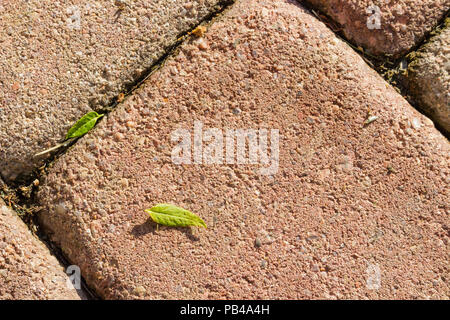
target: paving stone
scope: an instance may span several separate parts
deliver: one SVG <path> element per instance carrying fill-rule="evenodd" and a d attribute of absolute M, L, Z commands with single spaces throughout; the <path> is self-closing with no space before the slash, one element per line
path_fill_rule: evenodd
<path fill-rule="evenodd" d="M 428 114 L 448 132 L 450 132 L 450 20 L 448 18 L 447 27 L 434 37 L 418 51 L 414 53 L 410 56 L 412 60 L 408 66 L 408 71 L 406 77 L 407 82 L 410 92 L 418 103 L 424 110 Z"/>
<path fill-rule="evenodd" d="M 450 8 L 450 0 L 401 0 L 397 1 L 385 0 L 374 1 L 370 0 L 306 0 L 311 4 L 325 13 L 341 25 L 342 30 L 347 38 L 356 44 L 366 49 L 368 53 L 376 55 L 392 55 L 396 57 L 403 55 L 423 40 L 427 33 L 431 31 L 439 22 Z"/>
<path fill-rule="evenodd" d="M 4 202 L 0 198 L 0 300 L 21 299 L 68 299 L 79 300 L 80 297 L 74 287 L 68 288 L 66 284 L 68 278 L 63 268 L 54 256 L 52 256 L 47 247 L 36 238 L 18 216 L 6 206 Z"/>
<path fill-rule="evenodd" d="M 176 57 L 172 58 L 117 109 L 53 164 L 38 193 L 38 198 L 44 210 L 38 215 L 42 225 L 71 261 L 80 266 L 88 284 L 104 298 L 242 299 L 255 298 L 293 299 L 308 298 L 448 298 L 448 253 L 449 143 L 434 127 L 431 121 L 416 111 L 351 49 L 295 1 L 239 1 L 206 31 L 203 37 L 185 43 Z M 207 152 L 213 135 L 217 144 L 228 129 L 260 129 L 268 129 L 268 163 L 263 156 L 251 163 L 228 142 L 226 163 L 209 164 L 215 154 Z M 190 210 L 205 219 L 208 229 L 156 227 L 144 210 L 158 203 L 171 203 Z M 177 134 L 187 134 L 184 146 L 195 145 L 194 153 L 179 164 Z M 193 134 L 200 135 L 201 124 L 204 132 L 202 153 L 198 139 L 192 144 Z M 255 131 L 260 141 L 264 141 L 264 131 Z"/>
<path fill-rule="evenodd" d="M 161 56 L 167 47 L 173 44 L 181 33 L 188 30 L 206 16 L 220 0 L 134 1 L 59 1 L 49 0 L 17 1 L 5 0 L 0 2 L 0 110 L 0 173 L 7 182 L 13 180 L 20 174 L 26 174 L 42 163 L 43 157 L 35 158 L 35 154 L 57 144 L 74 122 L 91 109 L 107 104 L 137 78 Z"/>

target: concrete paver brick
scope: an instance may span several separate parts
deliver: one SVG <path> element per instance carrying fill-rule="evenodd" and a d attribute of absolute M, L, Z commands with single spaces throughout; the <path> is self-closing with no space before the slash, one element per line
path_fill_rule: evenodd
<path fill-rule="evenodd" d="M 448 298 L 448 253 L 449 143 L 434 127 L 432 122 L 415 110 L 350 48 L 300 5 L 292 1 L 239 1 L 200 38 L 190 41 L 140 88 L 93 130 L 54 163 L 38 194 L 38 199 L 45 210 L 38 216 L 44 227 L 72 262 L 80 266 L 88 284 L 104 298 L 242 299 L 359 298 Z M 188 209 L 204 219 L 209 229 L 156 228 L 144 211 L 157 203 L 171 203 Z M 268 129 L 268 163 L 273 164 L 272 171 L 260 171 L 268 166 L 261 156 L 251 163 L 245 153 L 236 153 L 232 143 L 226 143 L 227 129 Z M 180 162 L 178 151 L 184 148 L 188 157 Z M 255 131 L 260 141 L 264 142 L 264 131 Z"/>
<path fill-rule="evenodd" d="M 69 279 L 63 268 L 54 256 L 52 256 L 47 247 L 36 238 L 18 216 L 0 199 L 0 300 L 25 299 L 63 299 L 78 300 L 80 297 L 75 289 L 68 287 L 66 283 Z"/>
<path fill-rule="evenodd" d="M 422 108 L 438 123 L 448 132 L 450 132 L 450 22 L 447 27 L 434 37 L 424 46 L 418 51 L 414 53 L 412 61 L 408 66 L 406 81 L 409 88 L 410 92 Z"/>
<path fill-rule="evenodd" d="M 436 26 L 450 8 L 450 0 L 402 0 L 396 1 L 382 0 L 378 1 L 366 0 L 306 0 L 311 4 L 320 9 L 341 25 L 346 38 L 363 47 L 371 54 L 378 55 L 392 55 L 396 57 L 401 56 L 423 40 L 426 34 Z"/>

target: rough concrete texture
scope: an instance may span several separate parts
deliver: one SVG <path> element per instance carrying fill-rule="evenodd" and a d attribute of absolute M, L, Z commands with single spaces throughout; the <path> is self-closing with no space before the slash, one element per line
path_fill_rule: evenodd
<path fill-rule="evenodd" d="M 203 37 L 183 44 L 181 51 L 93 130 L 53 164 L 37 196 L 44 209 L 38 216 L 44 227 L 73 263 L 80 265 L 89 285 L 105 298 L 241 299 L 258 298 L 287 299 L 314 298 L 449 298 L 448 253 L 449 143 L 434 127 L 431 121 L 416 111 L 351 49 L 305 9 L 291 1 L 241 0 L 211 26 Z M 279 169 L 273 176 L 262 175 L 258 164 L 226 165 L 174 164 L 171 155 L 178 142 L 170 139 L 175 129 L 186 129 L 192 135 L 194 121 L 200 121 L 205 129 L 279 129 Z M 158 203 L 171 203 L 193 211 L 205 220 L 209 229 L 156 228 L 144 210 Z M 365 126 L 368 110 L 377 120 Z"/>
<path fill-rule="evenodd" d="M 305 0 L 339 23 L 347 39 L 366 49 L 369 54 L 378 55 L 391 55 L 397 57 L 405 53 L 423 40 L 427 33 L 431 31 L 439 22 L 450 8 L 450 0 L 380 0 L 376 1 L 370 0 Z"/>
<path fill-rule="evenodd" d="M 411 55 L 412 61 L 408 67 L 407 77 L 407 82 L 410 92 L 418 103 L 424 110 L 428 114 L 448 132 L 450 132 L 450 18 L 448 20 L 446 28 L 440 33 L 434 37 L 424 46 L 418 51 Z"/>
<path fill-rule="evenodd" d="M 0 300 L 21 299 L 80 299 L 76 289 L 67 287 L 66 282 L 68 278 L 63 268 L 56 259 L 42 243 L 29 231 L 27 227 L 17 215 L 6 206 L 4 202 L 0 198 Z"/>
<path fill-rule="evenodd" d="M 165 52 L 166 47 L 174 43 L 179 34 L 193 26 L 209 13 L 220 0 L 134 1 L 101 1 L 83 0 L 63 1 L 45 0 L 21 1 L 3 0 L 0 5 L 0 113 L 0 172 L 6 180 L 13 180 L 20 174 L 26 174 L 42 162 L 42 157 L 36 159 L 33 155 L 57 144 L 74 122 L 91 109 L 107 104 L 122 90 L 136 79 Z"/>

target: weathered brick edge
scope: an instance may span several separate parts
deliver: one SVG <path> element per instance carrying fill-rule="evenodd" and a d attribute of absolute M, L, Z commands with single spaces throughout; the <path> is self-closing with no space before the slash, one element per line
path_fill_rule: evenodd
<path fill-rule="evenodd" d="M 81 294 L 84 299 L 85 295 L 80 291 L 80 296 L 75 289 L 67 287 L 68 277 L 63 268 L 45 245 L 32 234 L 17 214 L 7 207 L 2 199 L 0 199 L 0 300 L 21 299 L 47 299 L 58 300 L 62 299 L 79 300 Z"/>

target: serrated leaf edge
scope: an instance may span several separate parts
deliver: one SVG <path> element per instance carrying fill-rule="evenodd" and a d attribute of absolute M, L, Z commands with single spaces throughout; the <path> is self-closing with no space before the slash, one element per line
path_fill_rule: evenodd
<path fill-rule="evenodd" d="M 200 218 L 200 217 L 193 213 L 183 208 L 175 206 L 175 205 L 168 204 L 162 203 L 164 204 L 158 204 L 149 209 L 144 210 L 146 211 L 155 223 L 158 223 L 154 217 L 153 218 L 152 214 L 156 214 L 165 215 L 169 217 L 172 217 L 182 219 L 189 221 L 193 221 L 199 224 L 192 224 L 192 226 L 197 226 L 207 228 L 207 226 L 203 219 Z M 163 210 L 160 209 L 165 206 L 166 206 L 172 209 L 179 210 L 178 215 L 169 214 Z"/>
<path fill-rule="evenodd" d="M 65 140 L 67 140 L 71 138 L 77 138 L 82 136 L 90 131 L 94 126 L 98 120 L 104 116 L 104 114 L 99 114 L 95 111 L 92 111 L 87 113 L 76 122 L 68 131 L 66 135 Z M 83 133 L 78 135 L 74 135 L 80 128 L 88 126 L 87 125 L 87 124 L 92 122 L 93 121 L 92 127 L 90 129 Z M 96 116 L 86 122 L 82 125 L 78 126 L 80 122 L 91 114 L 93 114 Z"/>

